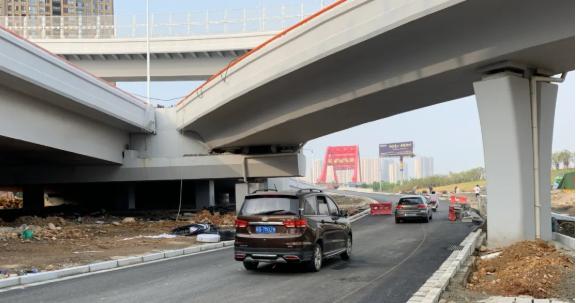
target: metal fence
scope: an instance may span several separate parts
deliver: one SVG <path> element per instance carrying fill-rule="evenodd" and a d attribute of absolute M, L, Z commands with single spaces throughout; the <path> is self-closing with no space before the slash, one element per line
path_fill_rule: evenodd
<path fill-rule="evenodd" d="M 286 28 L 325 6 L 331 4 L 335 0 L 302 0 L 298 3 L 273 7 L 265 7 L 254 9 L 231 9 L 173 13 L 151 13 L 149 17 L 149 25 L 150 37 L 176 37 L 221 34 L 250 33 L 276 31 Z M 139 15 L 91 16 L 0 16 L 0 25 L 9 29 L 26 38 L 33 39 L 93 39 L 128 38 L 146 38 L 146 14 Z"/>

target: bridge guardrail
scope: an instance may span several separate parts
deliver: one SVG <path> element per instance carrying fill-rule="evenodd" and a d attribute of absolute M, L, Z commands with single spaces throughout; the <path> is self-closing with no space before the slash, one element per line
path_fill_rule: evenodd
<path fill-rule="evenodd" d="M 184 37 L 202 35 L 268 32 L 281 30 L 307 17 L 315 11 L 332 3 L 335 0 L 303 0 L 292 5 L 283 5 L 272 7 L 265 7 L 250 9 L 231 9 L 198 11 L 171 13 L 151 13 L 149 20 L 150 37 Z M 0 16 L 0 25 L 7 28 L 28 39 L 101 39 L 146 38 L 146 14 L 118 15 L 88 16 Z"/>

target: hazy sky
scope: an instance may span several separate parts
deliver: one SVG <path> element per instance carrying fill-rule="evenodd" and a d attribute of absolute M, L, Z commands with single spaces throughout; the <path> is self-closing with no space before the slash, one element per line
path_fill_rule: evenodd
<path fill-rule="evenodd" d="M 361 157 L 377 157 L 379 144 L 403 141 L 414 141 L 415 154 L 434 157 L 435 173 L 446 173 L 450 171 L 459 171 L 483 165 L 482 141 L 478 113 L 474 96 L 470 96 L 368 123 L 322 137 L 308 142 L 305 147 L 305 155 L 314 158 L 322 158 L 327 145 L 360 145 Z M 575 140 L 575 84 L 574 73 L 570 72 L 565 83 L 560 84 L 556 112 L 553 145 L 553 150 L 569 149 L 574 152 Z M 223 0 L 203 1 L 189 0 L 150 0 L 151 12 L 163 12 L 230 8 L 257 8 L 262 2 L 269 7 L 280 3 L 295 4 L 301 1 L 259 0 L 245 0 L 241 1 Z M 170 99 L 181 97 L 199 85 L 199 82 L 155 82 L 150 89 L 153 98 Z M 144 12 L 144 0 L 116 0 L 116 14 L 124 14 Z M 119 83 L 118 86 L 127 90 L 141 95 L 145 94 L 145 83 Z M 321 2 L 306 0 L 307 4 L 317 3 Z M 175 102 L 155 102 L 167 105 Z M 136 7 L 135 3 L 142 4 Z"/>

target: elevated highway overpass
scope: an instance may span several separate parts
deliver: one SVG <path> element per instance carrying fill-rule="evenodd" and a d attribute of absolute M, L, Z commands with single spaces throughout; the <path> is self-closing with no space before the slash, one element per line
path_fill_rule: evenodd
<path fill-rule="evenodd" d="M 299 0 L 286 5 L 270 5 L 248 9 L 227 9 L 204 11 L 187 11 L 167 13 L 151 13 L 149 19 L 149 27 L 151 62 L 151 77 L 153 81 L 190 80 L 205 80 L 239 56 L 267 40 L 280 30 L 304 18 L 334 0 Z M 0 17 L 0 24 L 97 76 L 113 82 L 122 81 L 144 81 L 146 77 L 146 15 L 129 15 L 118 14 L 114 16 L 68 16 L 36 17 L 32 16 L 14 17 Z"/>
<path fill-rule="evenodd" d="M 187 80 L 205 80 L 239 56 L 270 38 L 276 32 L 267 32 L 263 33 L 229 34 L 182 37 L 169 37 L 153 38 L 150 43 L 151 61 L 151 80 L 156 81 Z M 58 54 L 75 64 L 97 76 L 110 81 L 144 81 L 146 77 L 146 38 L 112 38 L 110 39 L 34 39 L 35 42 L 54 53 Z"/>
<path fill-rule="evenodd" d="M 574 69 L 574 2 L 561 0 L 553 5 L 542 1 L 450 0 L 426 1 L 358 1 L 339 1 L 330 9 L 301 25 L 283 33 L 264 47 L 252 52 L 242 60 L 230 65 L 181 101 L 177 107 L 179 129 L 198 135 L 211 149 L 219 151 L 236 151 L 267 147 L 269 151 L 301 146 L 309 140 L 353 126 L 454 99 L 476 94 L 482 130 L 490 203 L 488 209 L 489 240 L 494 245 L 503 245 L 520 239 L 551 238 L 549 182 L 550 178 L 552 134 L 557 87 L 553 83 L 563 80 L 548 77 Z"/>
<path fill-rule="evenodd" d="M 548 77 L 574 69 L 574 2 L 559 1 L 553 5 L 541 1 L 451 0 L 358 0 L 339 1 L 271 38 L 229 64 L 174 107 L 154 110 L 154 119 L 143 120 L 151 126 L 142 130 L 127 129 L 120 133 L 128 143 L 122 148 L 112 147 L 122 158 L 114 158 L 111 165 L 91 165 L 87 163 L 72 166 L 32 165 L 28 162 L 3 168 L 0 184 L 64 184 L 74 182 L 110 182 L 169 181 L 182 191 L 182 180 L 196 180 L 191 200 L 214 202 L 216 180 L 228 179 L 238 197 L 267 177 L 303 175 L 302 145 L 310 139 L 357 125 L 476 93 L 482 129 L 490 202 L 488 209 L 489 240 L 496 246 L 523 239 L 550 238 L 550 196 L 546 195 L 549 173 L 550 161 L 552 130 L 557 87 L 552 83 L 561 80 Z M 101 61 L 112 61 L 133 55 L 99 54 Z M 130 185 L 126 187 L 128 204 L 134 206 L 133 190 Z M 122 46 L 102 46 L 101 51 L 119 52 Z M 187 51 L 214 51 L 214 47 L 202 48 L 199 44 Z M 110 75 L 110 79 L 128 79 L 134 75 Z M 132 47 L 141 51 L 143 41 L 135 41 Z M 186 49 L 172 49 L 176 55 Z M 25 86 L 20 79 L 14 86 Z M 170 55 L 165 60 L 172 60 L 179 57 Z M 239 37 L 247 41 L 254 37 Z M 170 70 L 163 75 L 169 78 Z"/>
<path fill-rule="evenodd" d="M 117 194 L 126 201 L 119 204 L 134 206 L 135 186 L 129 182 L 161 181 L 169 188 L 178 180 L 204 180 L 187 184 L 194 189 L 184 196 L 192 206 L 201 207 L 200 202 L 214 205 L 214 189 L 220 186 L 233 194 L 235 184 L 229 180 L 253 180 L 257 178 L 294 176 L 303 174 L 303 157 L 296 152 L 267 157 L 234 155 L 235 154 L 213 155 L 197 137 L 179 132 L 175 124 L 175 109 L 158 109 L 63 60 L 59 57 L 7 31 L 0 31 L 0 187 L 23 188 L 26 207 L 37 208 L 44 204 L 43 189 L 61 187 L 68 184 L 107 184 L 101 191 L 104 196 L 97 196 L 102 202 Z M 214 179 L 228 180 L 223 184 L 215 183 Z M 76 190 L 70 185 L 65 190 Z M 79 187 L 81 191 L 87 191 L 86 187 Z"/>
<path fill-rule="evenodd" d="M 23 161 L 67 163 L 101 164 L 122 163 L 122 149 L 128 142 L 128 133 L 151 133 L 155 130 L 153 109 L 141 100 L 111 86 L 105 82 L 77 69 L 59 58 L 33 45 L 6 31 L 0 31 L 0 143 L 0 163 L 6 165 Z"/>

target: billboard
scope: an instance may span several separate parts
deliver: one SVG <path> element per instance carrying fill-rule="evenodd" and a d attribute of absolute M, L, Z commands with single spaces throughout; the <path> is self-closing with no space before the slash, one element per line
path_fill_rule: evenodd
<path fill-rule="evenodd" d="M 387 157 L 408 156 L 414 156 L 413 148 L 414 146 L 413 141 L 406 141 L 408 142 L 403 142 L 383 144 L 379 144 L 379 153 L 380 157 Z"/>

